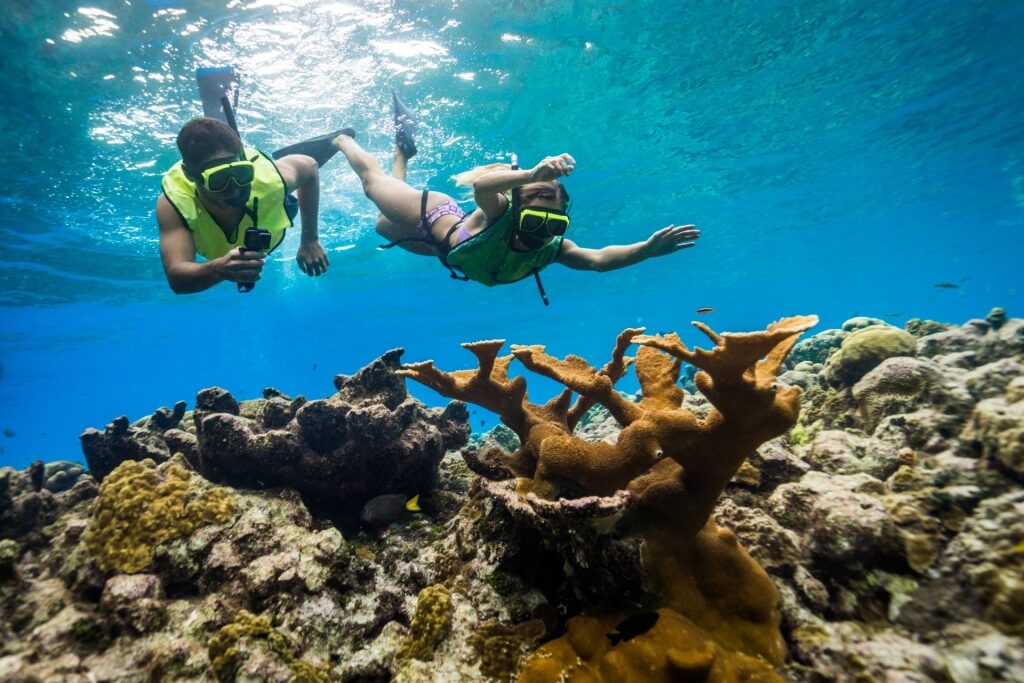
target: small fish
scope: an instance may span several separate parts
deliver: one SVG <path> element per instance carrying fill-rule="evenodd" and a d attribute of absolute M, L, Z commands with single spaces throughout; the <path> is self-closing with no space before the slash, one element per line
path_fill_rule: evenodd
<path fill-rule="evenodd" d="M 627 641 L 648 631 L 656 624 L 660 616 L 658 612 L 654 611 L 645 611 L 631 615 L 616 625 L 615 633 L 605 634 L 613 646 L 623 641 Z"/>
<path fill-rule="evenodd" d="M 698 314 L 706 314 L 715 312 L 716 309 L 711 307 L 700 307 L 702 308 L 697 308 L 695 312 Z"/>
<path fill-rule="evenodd" d="M 885 312 L 884 317 L 898 317 L 902 315 L 902 313 L 886 313 Z"/>
<path fill-rule="evenodd" d="M 384 494 L 370 499 L 363 507 L 359 516 L 361 521 L 367 526 L 373 529 L 379 529 L 399 521 L 406 512 L 421 512 L 419 505 L 419 494 L 409 498 L 402 494 Z"/>
<path fill-rule="evenodd" d="M 15 430 L 9 427 L 3 430 L 3 435 L 6 437 L 14 437 L 16 434 Z"/>
<path fill-rule="evenodd" d="M 311 371 L 315 371 L 317 368 L 317 364 L 315 361 L 312 366 L 312 367 Z"/>
<path fill-rule="evenodd" d="M 486 425 L 486 420 L 482 419 L 480 421 L 480 426 L 482 427 Z"/>
<path fill-rule="evenodd" d="M 959 285 L 954 283 L 944 282 L 933 285 L 937 288 L 950 289 L 958 289 Z"/>

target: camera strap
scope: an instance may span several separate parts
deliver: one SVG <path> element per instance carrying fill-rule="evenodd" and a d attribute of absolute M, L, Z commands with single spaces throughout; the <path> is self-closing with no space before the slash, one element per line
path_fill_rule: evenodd
<path fill-rule="evenodd" d="M 258 197 L 254 195 L 252 202 L 252 207 L 251 210 L 247 204 L 244 208 L 244 212 L 252 220 L 252 227 L 258 227 Z"/>

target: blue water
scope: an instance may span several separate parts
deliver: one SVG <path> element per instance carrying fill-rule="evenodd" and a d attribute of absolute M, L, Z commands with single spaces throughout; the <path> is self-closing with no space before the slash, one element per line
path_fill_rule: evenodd
<path fill-rule="evenodd" d="M 752 331 L 783 315 L 817 313 L 823 330 L 857 314 L 883 316 L 897 325 L 914 316 L 961 323 L 998 305 L 1020 316 L 1024 211 L 1024 57 L 1024 4 L 1017 2 L 573 2 L 562 0 L 367 2 L 113 0 L 86 3 L 6 1 L 0 19 L 0 414 L 0 465 L 80 457 L 78 434 L 124 413 L 133 419 L 217 384 L 240 398 L 258 396 L 264 386 L 313 397 L 330 395 L 334 373 L 351 373 L 389 348 L 403 346 L 407 362 L 432 358 L 444 369 L 468 367 L 472 358 L 459 343 L 493 337 L 604 362 L 620 329 L 641 324 L 653 331 L 680 330 L 689 343 L 701 341 L 689 324 L 699 306 L 717 309 L 703 320 L 719 331 Z M 167 288 L 160 265 L 154 211 L 161 173 L 178 159 L 173 140 L 180 126 L 201 112 L 193 71 L 229 63 L 243 72 L 239 122 L 245 141 L 265 150 L 351 124 L 365 148 L 387 163 L 391 147 L 389 87 L 394 86 L 421 119 L 420 152 L 410 168 L 409 182 L 451 192 L 450 174 L 518 152 L 524 165 L 566 150 L 579 162 L 567 185 L 573 197 L 571 238 L 585 246 L 638 241 L 666 224 L 696 223 L 704 233 L 695 249 L 601 276 L 552 266 L 543 275 L 552 306 L 542 306 L 532 281 L 494 289 L 451 281 L 436 260 L 375 248 L 374 210 L 341 157 L 322 170 L 321 239 L 333 263 L 324 278 L 308 279 L 296 267 L 297 230 L 273 257 L 255 291 L 239 296 L 230 282 L 198 295 L 176 296 Z M 532 395 L 544 399 L 554 388 L 531 378 Z M 474 429 L 494 424 L 493 415 L 475 411 Z M 414 385 L 412 393 L 437 406 L 442 399 Z"/>

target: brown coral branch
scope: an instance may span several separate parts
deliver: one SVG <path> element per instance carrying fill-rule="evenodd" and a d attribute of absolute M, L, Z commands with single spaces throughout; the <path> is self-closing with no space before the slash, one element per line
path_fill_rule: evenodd
<path fill-rule="evenodd" d="M 609 377 L 614 384 L 625 375 L 626 370 L 633 362 L 633 358 L 625 356 L 625 352 L 632 344 L 635 337 L 643 333 L 645 328 L 628 328 L 618 335 L 611 359 L 598 373 Z M 596 402 L 593 398 L 581 395 L 568 413 L 567 422 L 570 431 L 574 431 L 579 421 Z"/>
<path fill-rule="evenodd" d="M 506 340 L 488 340 L 461 345 L 476 356 L 479 364 L 478 369 L 447 372 L 437 369 L 431 361 L 403 365 L 397 374 L 413 379 L 433 389 L 444 396 L 473 403 L 497 413 L 505 424 L 514 430 L 520 438 L 524 439 L 530 426 L 537 421 L 526 408 L 526 382 L 523 376 L 508 380 L 508 369 L 513 356 L 498 357 L 498 353 Z"/>
<path fill-rule="evenodd" d="M 614 390 L 614 384 L 618 377 L 613 378 L 596 370 L 583 358 L 569 354 L 564 360 L 560 360 L 546 353 L 544 347 L 539 345 L 527 346 L 513 345 L 512 354 L 530 370 L 560 383 L 591 401 L 591 405 L 598 403 L 604 405 L 618 422 L 625 426 L 642 416 L 643 412 L 637 405 L 622 396 Z M 568 426 L 568 412 L 563 418 Z M 619 361 L 624 365 L 626 361 Z"/>

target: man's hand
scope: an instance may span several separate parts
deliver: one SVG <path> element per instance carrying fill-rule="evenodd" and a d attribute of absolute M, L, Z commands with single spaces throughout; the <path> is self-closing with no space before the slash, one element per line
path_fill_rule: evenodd
<path fill-rule="evenodd" d="M 576 162 L 573 157 L 566 153 L 560 154 L 561 155 L 546 157 L 529 172 L 530 182 L 542 182 L 551 181 L 564 176 L 568 176 L 573 170 Z"/>
<path fill-rule="evenodd" d="M 329 265 L 329 261 L 324 250 L 318 241 L 304 242 L 300 244 L 296 256 L 300 269 L 309 276 L 319 276 L 326 272 Z"/>
<path fill-rule="evenodd" d="M 679 250 L 695 246 L 695 241 L 700 235 L 700 231 L 693 225 L 678 226 L 670 225 L 653 233 L 647 240 L 642 249 L 646 258 L 666 255 Z"/>
<path fill-rule="evenodd" d="M 252 250 L 241 248 L 230 250 L 226 255 L 214 260 L 217 264 L 217 271 L 223 280 L 246 283 L 251 283 L 260 279 L 265 260 L 265 255 L 262 251 Z"/>

